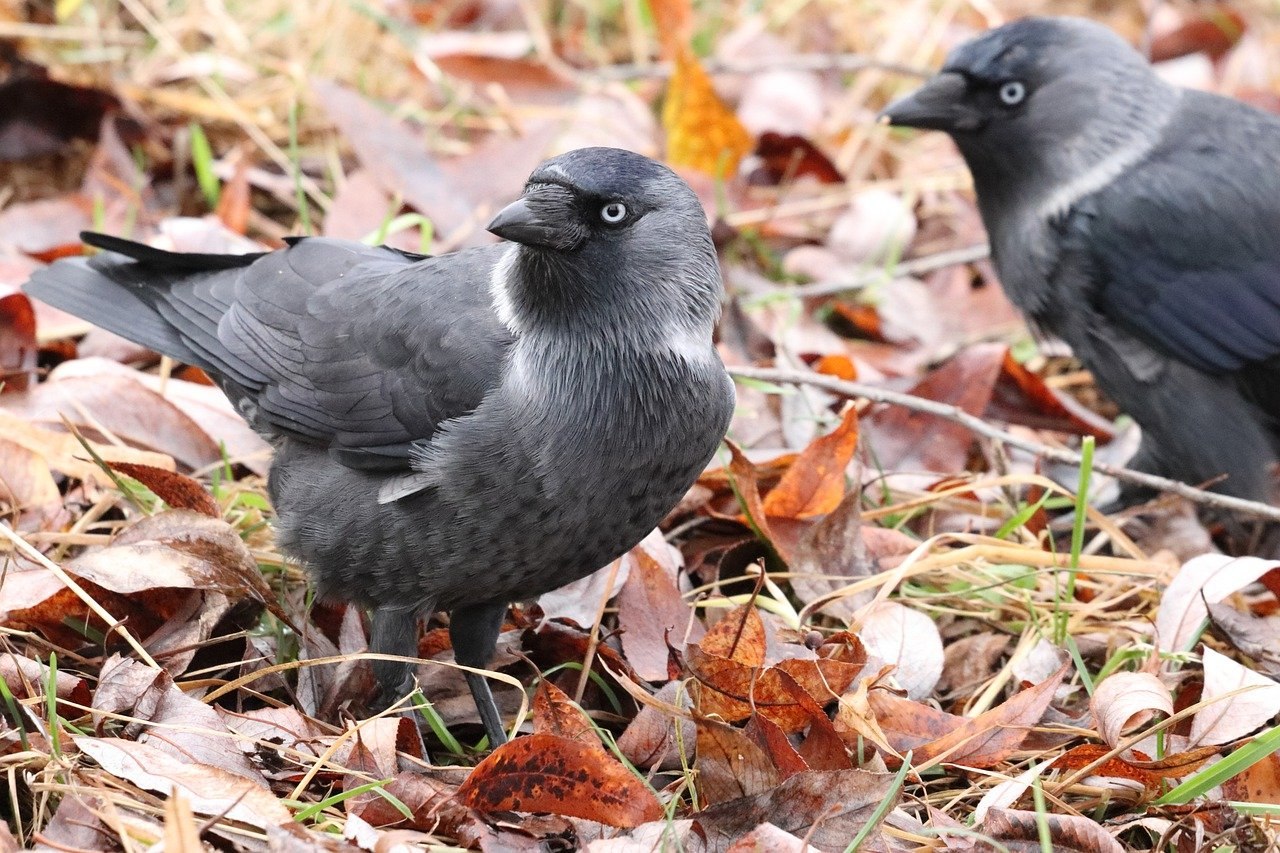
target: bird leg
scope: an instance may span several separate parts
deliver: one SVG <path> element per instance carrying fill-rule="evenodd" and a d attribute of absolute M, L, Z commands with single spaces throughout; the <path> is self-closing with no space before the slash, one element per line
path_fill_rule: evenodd
<path fill-rule="evenodd" d="M 399 608 L 382 606 L 372 610 L 369 652 L 416 658 L 418 654 L 418 621 L 424 607 Z M 373 660 L 371 665 L 381 692 L 371 706 L 376 710 L 383 710 L 410 692 L 414 685 L 414 664 L 400 661 Z"/>
<path fill-rule="evenodd" d="M 456 608 L 450 613 L 450 635 L 457 663 L 470 667 L 485 668 L 491 661 L 507 606 L 504 601 Z M 478 673 L 464 672 L 469 687 L 491 746 L 496 747 L 508 742 L 496 703 L 486 679 Z"/>

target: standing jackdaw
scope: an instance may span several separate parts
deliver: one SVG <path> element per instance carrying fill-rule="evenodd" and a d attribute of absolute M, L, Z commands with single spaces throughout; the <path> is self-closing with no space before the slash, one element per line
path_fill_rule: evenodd
<path fill-rule="evenodd" d="M 623 150 L 589 147 L 548 160 L 532 174 L 522 195 L 488 225 L 509 243 L 430 257 L 332 239 L 302 238 L 275 252 L 239 256 L 171 253 L 99 234 L 83 238 L 106 253 L 58 262 L 32 276 L 27 293 L 143 345 L 206 370 L 276 450 L 269 481 L 280 546 L 306 565 L 320 592 L 372 607 L 371 652 L 416 657 L 419 619 L 437 609 L 451 611 L 450 630 L 457 661 L 472 668 L 488 665 L 509 601 L 534 597 L 587 575 L 630 549 L 675 505 L 712 457 L 729 424 L 735 393 L 711 340 L 722 294 L 718 265 L 702 206 L 687 185 L 667 167 Z M 466 676 L 491 745 L 506 740 L 487 681 L 469 672 Z M 411 664 L 375 662 L 384 705 L 411 688 Z"/>
<path fill-rule="evenodd" d="M 1175 87 L 1159 79 L 1142 56 L 1105 27 L 1080 18 L 1027 18 L 993 30 L 953 50 L 940 73 L 883 111 L 890 124 L 943 130 L 953 138 L 973 175 L 981 215 L 990 236 L 995 267 L 1007 294 L 1037 328 L 1062 338 L 1095 376 L 1098 383 L 1142 428 L 1143 442 L 1131 466 L 1195 484 L 1218 480 L 1215 489 L 1245 499 L 1268 500 L 1280 436 L 1280 119 L 1228 98 Z"/>

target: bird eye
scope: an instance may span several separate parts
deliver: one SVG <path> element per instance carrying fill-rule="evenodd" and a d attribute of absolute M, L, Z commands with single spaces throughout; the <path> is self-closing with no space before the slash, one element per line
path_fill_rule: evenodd
<path fill-rule="evenodd" d="M 1026 93 L 1025 85 L 1020 81 L 1012 80 L 1003 83 L 999 90 L 999 97 L 1002 103 L 1011 107 L 1016 105 L 1024 100 Z"/>
<path fill-rule="evenodd" d="M 623 203 L 614 201 L 606 204 L 601 208 L 600 213 L 601 218 L 606 224 L 615 225 L 620 223 L 627 217 L 627 209 Z"/>

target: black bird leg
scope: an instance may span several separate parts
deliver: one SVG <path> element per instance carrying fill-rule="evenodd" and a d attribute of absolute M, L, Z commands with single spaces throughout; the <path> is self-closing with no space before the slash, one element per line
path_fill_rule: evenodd
<path fill-rule="evenodd" d="M 421 612 L 429 611 L 430 607 L 395 608 L 383 606 L 374 609 L 371 614 L 371 631 L 369 651 L 376 653 L 413 657 L 418 656 L 418 624 Z M 371 665 L 381 691 L 372 707 L 376 710 L 385 709 L 404 696 L 414 687 L 414 665 L 409 662 L 374 660 Z"/>
<path fill-rule="evenodd" d="M 508 605 L 504 601 L 456 608 L 450 613 L 450 635 L 457 663 L 468 667 L 485 668 L 490 662 L 496 647 L 496 643 Z M 496 703 L 486 679 L 478 673 L 464 672 L 469 687 L 491 746 L 495 749 L 508 741 Z"/>

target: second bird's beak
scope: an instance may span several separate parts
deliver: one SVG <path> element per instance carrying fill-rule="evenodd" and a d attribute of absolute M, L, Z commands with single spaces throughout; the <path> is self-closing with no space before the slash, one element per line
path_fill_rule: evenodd
<path fill-rule="evenodd" d="M 562 250 L 574 247 L 580 238 L 568 191 L 556 185 L 530 186 L 522 197 L 501 210 L 487 226 L 487 230 L 504 239 L 530 246 Z"/>
<path fill-rule="evenodd" d="M 892 103 L 881 112 L 879 118 L 891 125 L 948 131 L 971 131 L 979 129 L 982 124 L 981 116 L 966 100 L 968 85 L 964 77 L 957 72 L 943 72 L 934 76 L 914 92 Z"/>

